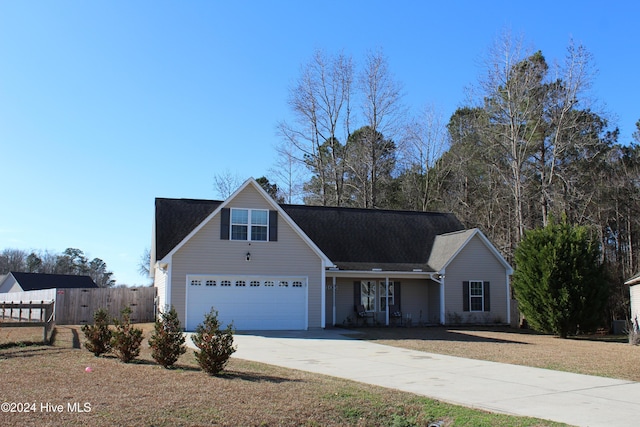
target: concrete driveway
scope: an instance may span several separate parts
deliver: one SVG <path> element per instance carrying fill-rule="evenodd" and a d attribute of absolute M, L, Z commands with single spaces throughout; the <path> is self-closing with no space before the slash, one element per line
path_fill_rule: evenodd
<path fill-rule="evenodd" d="M 508 414 L 541 418 L 579 426 L 640 426 L 640 383 L 534 368 L 454 357 L 392 347 L 354 339 L 358 332 L 339 330 L 252 332 L 237 333 L 234 337 L 237 349 L 233 357 L 348 379 L 360 382 L 401 390 L 460 405 Z M 616 362 L 613 354 L 611 364 Z"/>

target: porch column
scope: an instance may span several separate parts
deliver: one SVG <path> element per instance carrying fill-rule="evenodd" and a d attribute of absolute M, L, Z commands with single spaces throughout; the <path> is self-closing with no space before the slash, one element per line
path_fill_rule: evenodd
<path fill-rule="evenodd" d="M 386 301 L 385 324 L 388 327 L 389 325 L 389 278 L 385 276 L 385 289 L 386 297 L 385 295 Z"/>
<path fill-rule="evenodd" d="M 336 278 L 335 275 L 332 279 L 332 321 L 334 328 L 336 324 Z"/>

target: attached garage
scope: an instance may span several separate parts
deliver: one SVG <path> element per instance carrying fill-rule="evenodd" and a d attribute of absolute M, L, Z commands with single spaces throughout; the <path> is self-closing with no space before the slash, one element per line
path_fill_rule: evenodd
<path fill-rule="evenodd" d="M 186 286 L 186 331 L 193 331 L 203 320 L 212 307 L 216 309 L 223 328 L 231 321 L 236 330 L 305 330 L 308 326 L 308 281 L 306 277 L 217 275 L 188 275 Z"/>

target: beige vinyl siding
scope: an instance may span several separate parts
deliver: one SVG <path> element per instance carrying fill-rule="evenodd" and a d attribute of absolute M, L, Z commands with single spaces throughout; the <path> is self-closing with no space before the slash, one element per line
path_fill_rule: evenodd
<path fill-rule="evenodd" d="M 427 322 L 430 324 L 440 324 L 440 284 L 435 282 L 431 282 L 428 287 L 428 313 Z"/>
<path fill-rule="evenodd" d="M 321 327 L 322 260 L 285 221 L 280 214 L 278 220 L 278 242 L 220 240 L 220 214 L 214 217 L 175 253 L 172 258 L 171 279 L 172 302 L 179 314 L 181 322 L 185 322 L 185 300 L 186 278 L 187 274 L 246 275 L 302 276 L 308 278 L 308 328 Z M 253 187 L 248 186 L 226 205 L 231 208 L 273 209 Z M 251 253 L 251 261 L 246 261 L 247 252 Z"/>
<path fill-rule="evenodd" d="M 337 285 L 336 294 L 336 324 L 345 326 L 349 323 L 348 318 L 355 323 L 356 319 L 355 311 L 354 292 L 354 279 L 350 278 L 337 278 L 336 281 Z M 331 324 L 332 320 L 332 313 L 331 298 L 329 294 L 333 294 L 331 290 L 327 290 L 327 324 Z M 332 278 L 327 278 L 327 284 L 332 284 Z"/>
<path fill-rule="evenodd" d="M 167 303 L 166 298 L 166 290 L 167 274 L 163 272 L 158 268 L 154 267 L 155 268 L 154 281 L 154 287 L 158 288 L 157 289 L 158 303 L 157 309 L 161 312 L 165 310 L 170 307 L 166 307 Z"/>
<path fill-rule="evenodd" d="M 505 268 L 476 234 L 446 268 L 445 281 L 445 320 L 446 324 L 455 323 L 482 323 L 507 322 L 507 288 Z M 463 282 L 473 280 L 490 281 L 490 312 L 464 312 L 463 301 Z"/>
<path fill-rule="evenodd" d="M 398 280 L 401 284 L 401 307 L 404 318 L 410 317 L 413 325 L 423 324 L 428 322 L 429 312 L 429 285 L 427 280 L 416 280 L 404 279 L 402 280 Z"/>

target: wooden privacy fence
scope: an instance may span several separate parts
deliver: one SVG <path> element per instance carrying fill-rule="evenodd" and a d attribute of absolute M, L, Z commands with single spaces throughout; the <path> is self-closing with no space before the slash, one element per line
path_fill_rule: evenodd
<path fill-rule="evenodd" d="M 56 293 L 56 311 L 55 316 L 57 324 L 93 324 L 93 313 L 100 308 L 106 308 L 111 318 L 119 318 L 123 309 L 128 306 L 132 309 L 131 321 L 135 323 L 151 322 L 155 320 L 155 302 L 156 288 L 152 287 L 144 288 L 108 288 L 86 289 L 58 289 Z"/>
<path fill-rule="evenodd" d="M 63 325 L 93 324 L 93 313 L 100 308 L 106 308 L 111 318 L 119 318 L 122 310 L 127 306 L 132 309 L 131 320 L 136 323 L 151 322 L 155 320 L 156 308 L 156 287 L 144 287 L 142 288 L 98 288 L 84 289 L 78 288 L 52 289 L 48 291 L 51 296 L 46 298 L 55 300 L 54 319 L 56 324 Z M 7 303 L 16 303 L 44 298 L 40 296 L 43 291 L 31 291 L 18 293 L 0 294 L 0 305 L 3 300 Z M 34 292 L 39 292 L 36 297 Z"/>
<path fill-rule="evenodd" d="M 1 302 L 0 307 L 1 314 L 0 327 L 43 327 L 43 342 L 47 343 L 51 332 L 55 326 L 54 315 L 54 307 L 55 303 L 52 301 L 49 302 L 41 301 L 39 302 L 19 302 L 15 303 Z"/>

